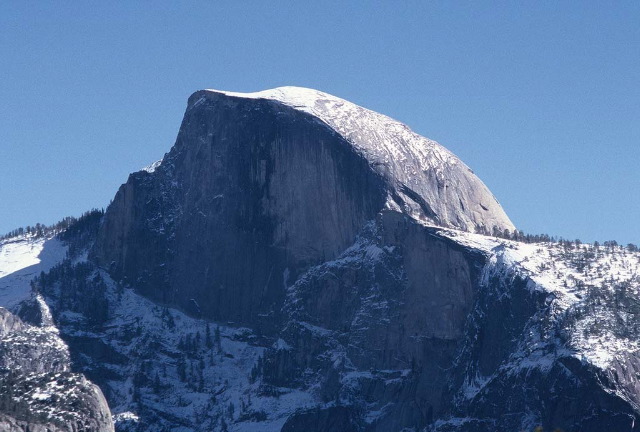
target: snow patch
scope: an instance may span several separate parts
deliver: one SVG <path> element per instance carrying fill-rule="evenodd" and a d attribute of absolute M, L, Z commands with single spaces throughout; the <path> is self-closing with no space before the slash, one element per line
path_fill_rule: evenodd
<path fill-rule="evenodd" d="M 156 161 L 151 164 L 147 166 L 142 168 L 142 171 L 145 171 L 149 173 L 153 173 L 161 164 L 162 163 L 162 159 Z"/>

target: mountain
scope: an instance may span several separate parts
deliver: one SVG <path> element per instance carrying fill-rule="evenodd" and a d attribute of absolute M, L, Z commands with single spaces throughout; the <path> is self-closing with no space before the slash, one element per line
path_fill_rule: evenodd
<path fill-rule="evenodd" d="M 438 143 L 419 136 L 402 123 L 317 90 L 285 87 L 251 94 L 206 90 L 191 95 L 175 146 L 160 161 L 128 177 L 105 212 L 91 211 L 58 233 L 22 235 L 0 241 L 0 299 L 8 325 L 0 344 L 0 364 L 8 365 L 0 378 L 0 415 L 23 421 L 14 430 L 27 431 L 49 419 L 38 406 L 20 401 L 46 399 L 32 384 L 14 384 L 11 364 L 43 354 L 19 351 L 16 338 L 44 347 L 57 344 L 59 363 L 70 377 L 67 395 L 88 394 L 82 407 L 46 397 L 55 412 L 80 412 L 92 421 L 83 430 L 108 430 L 100 424 L 113 416 L 116 431 L 419 431 L 424 432 L 533 430 L 539 426 L 567 431 L 635 431 L 639 425 L 640 252 L 609 242 L 603 246 L 540 238 L 526 243 L 487 188 L 466 165 Z M 37 379 L 43 389 L 58 366 L 44 364 L 35 371 L 20 370 L 18 380 Z M 54 342 L 39 343 L 42 333 Z"/>
<path fill-rule="evenodd" d="M 394 211 L 426 223 L 472 231 L 513 230 L 513 226 L 493 196 L 471 170 L 440 145 L 417 135 L 400 123 L 330 95 L 312 90 L 287 87 L 246 96 L 214 91 L 197 92 L 191 96 L 176 144 L 155 169 L 134 173 L 120 189 L 106 213 L 94 252 L 95 261 L 118 280 L 134 281 L 137 290 L 159 302 L 178 305 L 185 310 L 220 320 L 231 320 L 241 324 L 277 325 L 284 296 L 283 286 L 292 283 L 311 266 L 335 258 L 353 243 L 357 233 L 381 211 Z"/>

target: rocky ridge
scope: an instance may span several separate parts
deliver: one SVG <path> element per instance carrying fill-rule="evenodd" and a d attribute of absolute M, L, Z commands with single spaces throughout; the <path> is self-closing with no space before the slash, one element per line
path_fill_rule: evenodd
<path fill-rule="evenodd" d="M 0 308 L 0 429 L 8 431 L 23 432 L 46 432 L 114 431 L 110 410 L 101 390 L 82 375 L 72 371 L 67 345 L 61 340 L 58 330 L 53 324 L 48 313 L 48 308 L 40 296 L 30 300 L 31 305 L 23 304 L 23 311 L 30 308 L 32 317 L 37 310 L 38 325 L 28 324 L 4 308 Z"/>

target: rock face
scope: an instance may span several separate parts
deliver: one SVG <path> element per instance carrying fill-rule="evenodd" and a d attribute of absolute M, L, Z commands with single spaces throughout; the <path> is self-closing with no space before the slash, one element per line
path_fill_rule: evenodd
<path fill-rule="evenodd" d="M 114 430 L 109 408 L 100 389 L 81 375 L 71 372 L 69 356 L 65 345 L 60 339 L 56 329 L 49 324 L 39 327 L 27 324 L 4 308 L 0 308 L 0 429 L 4 431 L 27 432 L 106 432 Z"/>
<path fill-rule="evenodd" d="M 387 206 L 407 213 L 418 219 L 441 226 L 448 226 L 472 232 L 482 230 L 492 233 L 493 228 L 513 230 L 513 225 L 491 193 L 466 165 L 440 144 L 416 134 L 405 125 L 390 118 L 331 95 L 316 90 L 293 87 L 282 87 L 276 89 L 247 94 L 209 90 L 195 93 L 191 99 L 197 104 L 216 95 L 223 95 L 244 100 L 270 100 L 309 114 L 336 132 L 347 141 L 356 152 L 366 159 L 371 169 L 384 178 L 387 191 Z"/>
<path fill-rule="evenodd" d="M 444 398 L 451 377 L 445 371 L 454 365 L 459 343 L 464 337 L 467 320 L 478 295 L 476 282 L 484 262 L 484 256 L 467 250 L 396 212 L 385 211 L 361 232 L 355 244 L 337 259 L 312 268 L 290 288 L 285 310 L 288 317 L 282 337 L 292 346 L 287 367 L 274 373 L 269 368 L 265 371 L 266 379 L 277 385 L 294 386 L 304 382 L 307 370 L 321 370 L 320 392 L 325 400 L 354 407 L 368 406 L 371 411 L 382 410 L 384 415 L 374 416 L 368 424 L 358 426 L 373 431 L 398 430 L 423 427 L 442 414 L 448 403 Z M 267 356 L 267 364 L 282 364 L 282 353 L 275 352 L 273 358 Z M 301 418 L 288 424 L 297 424 L 316 417 L 303 414 Z"/>
<path fill-rule="evenodd" d="M 176 144 L 155 169 L 134 173 L 118 192 L 107 212 L 94 253 L 97 261 L 119 280 L 127 280 L 148 297 L 217 319 L 244 323 L 275 322 L 284 296 L 283 288 L 310 266 L 336 257 L 352 243 L 360 228 L 383 209 L 391 209 L 429 223 L 472 231 L 513 230 L 513 226 L 489 191 L 465 165 L 443 147 L 410 131 L 406 126 L 348 102 L 317 91 L 288 87 L 262 93 L 244 95 L 213 91 L 196 92 L 190 99 Z"/>

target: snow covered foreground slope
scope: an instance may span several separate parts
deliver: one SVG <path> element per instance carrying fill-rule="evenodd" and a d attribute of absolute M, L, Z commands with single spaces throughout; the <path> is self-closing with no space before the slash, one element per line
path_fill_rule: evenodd
<path fill-rule="evenodd" d="M 526 244 L 450 232 L 443 234 L 463 244 L 483 251 L 489 259 L 479 282 L 486 292 L 469 319 L 470 328 L 475 329 L 475 336 L 466 340 L 458 361 L 464 367 L 457 380 L 458 387 L 451 419 L 438 419 L 433 430 L 505 430 L 512 428 L 531 431 L 537 424 L 566 430 L 605 430 L 626 431 L 637 430 L 640 389 L 638 378 L 640 369 L 640 253 L 615 244 L 604 247 L 571 242 Z M 483 340 L 491 330 L 499 328 L 503 336 L 494 346 L 486 347 Z M 519 418 L 507 420 L 501 417 L 515 411 L 519 413 Z M 489 349 L 497 351 L 500 360 L 490 359 Z M 496 403 L 504 396 L 510 397 L 508 402 Z"/>
<path fill-rule="evenodd" d="M 528 281 L 527 289 L 548 293 L 551 298 L 549 311 L 552 319 L 562 320 L 564 337 L 547 339 L 543 333 L 531 334 L 533 351 L 514 353 L 517 368 L 549 368 L 558 356 L 572 356 L 603 370 L 614 368 L 616 363 L 629 356 L 637 356 L 640 352 L 640 342 L 635 336 L 639 324 L 636 306 L 640 304 L 640 253 L 619 245 L 598 246 L 567 241 L 563 243 L 535 243 L 529 244 L 451 231 L 443 231 L 443 234 L 462 244 L 480 250 L 488 256 L 488 263 L 482 274 L 482 285 L 490 285 L 490 279 L 497 276 L 520 277 Z M 552 351 L 543 351 L 544 343 L 554 345 Z M 508 297 L 509 291 L 500 294 Z"/>

